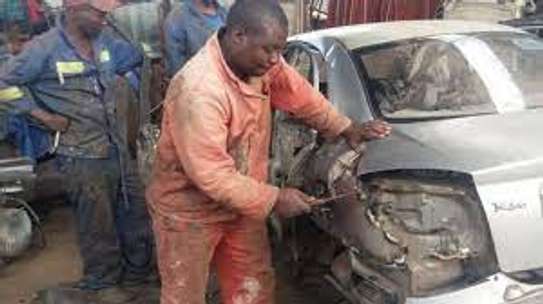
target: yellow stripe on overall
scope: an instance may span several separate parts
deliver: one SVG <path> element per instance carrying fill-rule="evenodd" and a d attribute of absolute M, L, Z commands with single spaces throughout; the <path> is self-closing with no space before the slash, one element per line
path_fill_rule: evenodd
<path fill-rule="evenodd" d="M 24 95 L 23 91 L 21 91 L 18 87 L 14 86 L 11 86 L 0 90 L 0 102 L 11 101 L 19 99 L 23 97 Z"/>

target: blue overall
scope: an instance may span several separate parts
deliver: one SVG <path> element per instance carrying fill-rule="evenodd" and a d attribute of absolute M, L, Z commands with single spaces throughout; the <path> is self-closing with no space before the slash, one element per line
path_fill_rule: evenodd
<path fill-rule="evenodd" d="M 225 24 L 227 11 L 217 4 L 218 7 L 217 14 L 213 16 L 208 16 L 201 13 L 194 5 L 193 0 L 184 2 L 180 8 L 172 10 L 168 15 L 165 21 L 164 27 L 166 60 L 166 72 L 169 77 L 173 77 L 176 72 L 181 69 L 188 60 L 199 51 L 212 34 Z"/>
<path fill-rule="evenodd" d="M 126 42 L 104 33 L 93 42 L 94 57 L 91 61 L 81 57 L 70 41 L 61 24 L 33 40 L 20 55 L 12 59 L 0 69 L 0 121 L 4 121 L 8 135 L 15 139 L 25 154 L 29 152 L 20 143 L 31 143 L 31 149 L 38 154 L 42 152 L 41 137 L 51 137 L 45 129 L 27 129 L 36 125 L 27 115 L 33 108 L 40 108 L 66 117 L 71 121 L 68 130 L 62 134 L 55 159 L 58 169 L 66 178 L 67 199 L 74 206 L 81 257 L 83 261 L 83 277 L 79 284 L 80 288 L 99 289 L 118 284 L 124 278 L 132 279 L 144 276 L 151 270 L 152 236 L 141 184 L 135 168 L 130 167 L 127 149 L 118 129 L 115 100 L 111 97 L 119 76 L 126 76 L 133 80 L 142 59 L 141 55 Z"/>

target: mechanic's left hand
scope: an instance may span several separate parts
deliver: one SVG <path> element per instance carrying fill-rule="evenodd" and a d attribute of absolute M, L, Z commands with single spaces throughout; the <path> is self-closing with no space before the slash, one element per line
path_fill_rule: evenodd
<path fill-rule="evenodd" d="M 361 124 L 354 122 L 341 134 L 347 141 L 347 142 L 351 147 L 356 148 L 362 143 L 367 141 L 385 138 L 391 134 L 392 128 L 388 123 L 381 120 L 374 120 Z"/>

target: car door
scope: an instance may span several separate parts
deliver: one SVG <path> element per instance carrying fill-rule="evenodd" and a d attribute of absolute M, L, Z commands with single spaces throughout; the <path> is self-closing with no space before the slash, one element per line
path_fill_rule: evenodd
<path fill-rule="evenodd" d="M 316 131 L 306 126 L 300 121 L 285 113 L 276 111 L 273 120 L 273 130 L 271 152 L 270 175 L 272 183 L 281 186 L 288 185 L 295 186 L 301 183 L 300 181 L 289 180 L 289 176 L 293 176 L 293 172 L 302 159 L 305 154 L 313 147 L 317 138 Z M 314 50 L 307 44 L 294 42 L 288 45 L 284 54 L 285 60 L 292 66 L 317 89 L 322 89 L 320 81 L 321 77 L 320 72 L 321 65 L 318 51 Z"/>

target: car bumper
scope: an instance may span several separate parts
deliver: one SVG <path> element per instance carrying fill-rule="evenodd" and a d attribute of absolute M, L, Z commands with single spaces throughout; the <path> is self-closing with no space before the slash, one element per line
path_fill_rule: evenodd
<path fill-rule="evenodd" d="M 488 278 L 482 283 L 457 291 L 436 296 L 421 298 L 408 298 L 405 304 L 456 304 L 460 303 L 465 304 L 539 304 L 543 303 L 543 285 L 531 285 L 522 283 L 508 277 L 502 273 L 498 273 Z"/>

